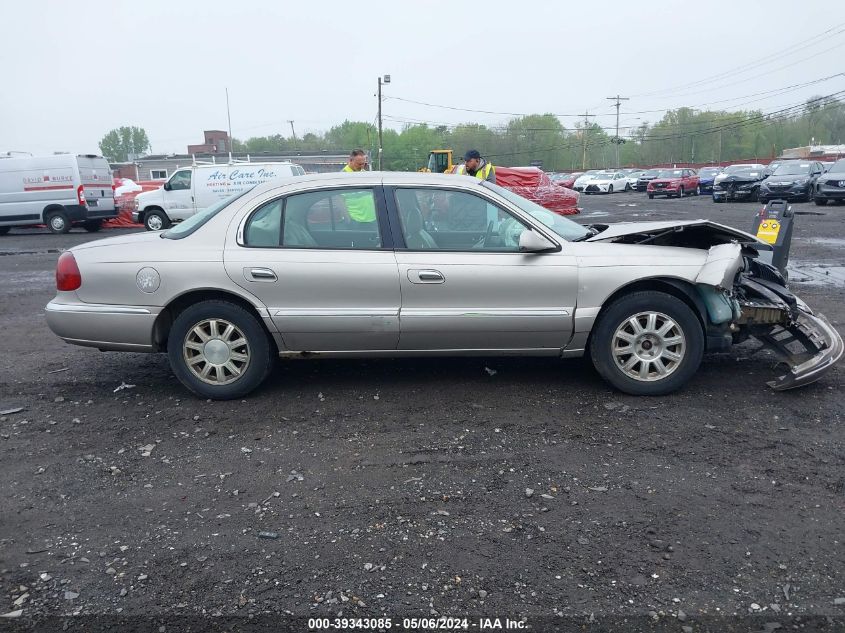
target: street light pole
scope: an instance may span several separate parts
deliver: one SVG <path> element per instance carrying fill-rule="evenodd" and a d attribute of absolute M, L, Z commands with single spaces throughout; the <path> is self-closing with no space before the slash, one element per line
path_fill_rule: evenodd
<path fill-rule="evenodd" d="M 619 149 L 620 142 L 619 131 L 619 122 L 621 101 L 629 100 L 629 98 L 622 98 L 621 96 L 617 95 L 618 96 L 605 98 L 609 100 L 615 100 L 616 114 L 616 133 L 614 141 L 616 148 L 615 156 L 616 158 L 616 169 L 620 168 Z"/>
<path fill-rule="evenodd" d="M 390 84 L 390 75 L 384 75 L 384 77 L 379 76 L 378 81 L 378 160 L 378 170 L 382 172 L 383 166 L 382 162 L 383 158 L 382 127 L 382 84 Z"/>

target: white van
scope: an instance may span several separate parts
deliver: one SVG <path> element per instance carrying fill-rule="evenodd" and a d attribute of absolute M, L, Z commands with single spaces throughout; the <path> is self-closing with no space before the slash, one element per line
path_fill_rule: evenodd
<path fill-rule="evenodd" d="M 303 167 L 290 162 L 261 163 L 235 162 L 227 164 L 198 164 L 177 170 L 160 189 L 139 194 L 134 200 L 133 221 L 143 223 L 148 231 L 167 229 L 171 224 L 185 219 L 196 213 L 249 187 L 273 179 L 305 175 Z"/>
<path fill-rule="evenodd" d="M 7 234 L 12 227 L 45 224 L 52 233 L 67 233 L 74 224 L 80 224 L 87 230 L 92 232 L 100 230 L 105 219 L 117 217 L 118 213 L 114 203 L 114 189 L 110 167 L 105 158 L 95 155 L 82 155 L 62 154 L 38 157 L 7 154 L 0 154 L 0 235 Z"/>

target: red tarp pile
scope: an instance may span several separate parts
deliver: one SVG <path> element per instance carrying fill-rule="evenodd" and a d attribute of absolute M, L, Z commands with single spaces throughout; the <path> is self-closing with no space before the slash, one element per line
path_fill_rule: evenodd
<path fill-rule="evenodd" d="M 164 182 L 160 180 L 154 181 L 143 181 L 135 182 L 124 179 L 115 179 L 114 184 L 118 188 L 115 194 L 115 204 L 119 212 L 118 217 L 111 220 L 104 227 L 122 228 L 127 227 L 137 227 L 143 225 L 134 223 L 131 221 L 131 214 L 133 207 L 132 203 L 137 195 L 143 192 L 155 190 L 161 187 Z"/>
<path fill-rule="evenodd" d="M 580 212 L 577 206 L 580 193 L 555 184 L 544 171 L 535 167 L 505 167 L 495 166 L 497 184 L 556 213 L 563 215 L 574 215 Z"/>

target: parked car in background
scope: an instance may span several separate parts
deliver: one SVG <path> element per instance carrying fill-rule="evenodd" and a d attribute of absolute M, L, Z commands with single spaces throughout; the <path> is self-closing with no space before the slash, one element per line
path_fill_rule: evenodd
<path fill-rule="evenodd" d="M 676 197 L 680 198 L 686 195 L 700 195 L 698 174 L 691 168 L 661 169 L 656 178 L 649 181 L 647 187 L 648 198 L 652 200 L 655 196 L 664 195 L 667 197 Z"/>
<path fill-rule="evenodd" d="M 779 199 L 801 201 L 809 201 L 812 197 L 817 178 L 823 173 L 823 166 L 819 161 L 796 160 L 782 161 L 767 179 L 761 182 L 758 195 L 758 200 L 765 203 L 773 199 Z"/>
<path fill-rule="evenodd" d="M 584 191 L 586 187 L 588 182 L 592 179 L 594 175 L 600 172 L 602 170 L 589 170 L 585 172 L 574 181 L 572 188 L 577 191 L 582 192 Z"/>
<path fill-rule="evenodd" d="M 642 192 L 646 191 L 648 183 L 653 179 L 660 173 L 660 169 L 648 169 L 641 174 L 637 180 L 636 189 L 637 191 Z"/>
<path fill-rule="evenodd" d="M 591 180 L 587 183 L 584 191 L 588 194 L 595 193 L 611 193 L 625 191 L 629 190 L 628 180 L 623 172 L 619 171 L 604 171 L 594 174 Z"/>
<path fill-rule="evenodd" d="M 835 328 L 791 293 L 778 269 L 757 258 L 772 246 L 745 232 L 704 220 L 636 222 L 584 226 L 548 211 L 502 187 L 465 176 L 399 172 L 366 172 L 358 174 L 326 174 L 265 182 L 209 207 L 163 233 L 133 233 L 75 246 L 59 255 L 56 273 L 57 294 L 46 307 L 47 326 L 66 342 L 104 350 L 167 353 L 175 377 L 201 398 L 239 399 L 258 387 L 270 375 L 276 358 L 299 359 L 306 357 L 469 356 L 493 354 L 558 357 L 589 357 L 602 377 L 619 390 L 634 395 L 661 395 L 677 390 L 694 377 L 706 351 L 722 351 L 753 336 L 777 350 L 791 369 L 769 385 L 780 391 L 816 381 L 842 357 L 844 343 Z M 370 209 L 377 221 L 361 223 L 342 218 L 349 204 Z M 114 373 L 116 360 L 101 371 Z"/>
<path fill-rule="evenodd" d="M 555 180 L 555 184 L 571 189 L 574 189 L 574 184 L 578 177 L 580 177 L 584 172 L 577 171 L 567 175 L 567 176 L 556 181 Z"/>
<path fill-rule="evenodd" d="M 712 193 L 714 183 L 716 176 L 722 171 L 722 167 L 704 167 L 698 170 L 700 193 Z"/>
<path fill-rule="evenodd" d="M 637 169 L 635 170 L 631 170 L 626 173 L 626 178 L 629 186 L 629 190 L 635 190 L 637 186 L 637 182 L 640 176 L 644 174 L 646 171 Z"/>
<path fill-rule="evenodd" d="M 737 164 L 726 167 L 715 179 L 712 194 L 713 202 L 723 202 L 727 200 L 757 200 L 760 183 L 767 177 L 764 164 Z"/>
<path fill-rule="evenodd" d="M 822 176 L 816 180 L 813 192 L 813 197 L 815 204 L 822 206 L 826 205 L 829 201 L 834 201 L 838 203 L 845 203 L 845 158 L 837 160 Z"/>
<path fill-rule="evenodd" d="M 43 156 L 10 154 L 0 154 L 0 236 L 8 233 L 11 228 L 45 224 L 52 233 L 67 233 L 74 226 L 80 225 L 90 232 L 100 231 L 105 220 L 117 217 L 118 211 L 114 203 L 114 186 L 109 162 L 101 156 L 89 154 L 82 155 L 62 154 Z"/>

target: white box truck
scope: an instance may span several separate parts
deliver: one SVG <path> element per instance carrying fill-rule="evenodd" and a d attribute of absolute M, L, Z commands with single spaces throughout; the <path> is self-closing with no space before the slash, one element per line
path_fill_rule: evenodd
<path fill-rule="evenodd" d="M 80 225 L 91 232 L 100 230 L 104 220 L 118 216 L 114 202 L 114 190 L 111 170 L 105 158 L 95 155 L 60 154 L 45 156 L 37 156 L 6 153 L 0 155 L 0 236 L 8 233 L 11 228 L 44 224 L 54 233 L 66 233 L 75 225 Z"/>
<path fill-rule="evenodd" d="M 160 189 L 139 194 L 134 200 L 133 221 L 144 224 L 148 231 L 167 229 L 172 223 L 181 221 L 214 204 L 254 185 L 278 178 L 287 178 L 306 174 L 301 166 L 288 162 L 235 162 L 227 164 L 197 164 L 176 170 Z"/>

